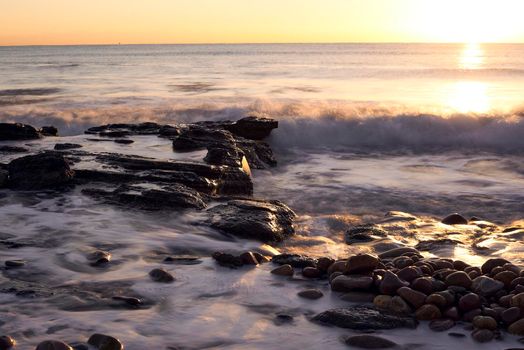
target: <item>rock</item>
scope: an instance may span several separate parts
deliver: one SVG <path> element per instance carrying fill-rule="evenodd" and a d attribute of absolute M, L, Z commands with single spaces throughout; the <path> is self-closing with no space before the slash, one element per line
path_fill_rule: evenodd
<path fill-rule="evenodd" d="M 0 141 L 17 140 L 26 140 L 37 139 L 41 136 L 35 128 L 29 125 L 17 123 L 0 123 Z"/>
<path fill-rule="evenodd" d="M 347 230 L 344 237 L 346 243 L 349 244 L 368 242 L 372 241 L 381 237 L 387 237 L 387 232 L 377 227 L 373 226 L 357 226 Z"/>
<path fill-rule="evenodd" d="M 394 296 L 392 299 L 389 309 L 392 312 L 396 314 L 403 314 L 407 315 L 412 313 L 412 310 L 410 306 L 399 296 Z"/>
<path fill-rule="evenodd" d="M 284 313 L 278 313 L 275 317 L 273 321 L 274 321 L 275 325 L 280 326 L 280 325 L 292 323 L 294 321 L 294 317 L 291 315 Z"/>
<path fill-rule="evenodd" d="M 409 282 L 413 281 L 415 279 L 423 276 L 422 271 L 419 269 L 421 268 L 409 266 L 404 268 L 397 272 L 397 276 L 402 280 Z"/>
<path fill-rule="evenodd" d="M 5 261 L 5 266 L 11 268 L 21 267 L 26 265 L 26 262 L 23 260 L 9 260 Z"/>
<path fill-rule="evenodd" d="M 344 275 L 340 275 L 331 281 L 331 290 L 338 292 L 348 292 L 356 290 L 368 290 L 372 286 L 373 282 L 373 278 L 370 276 L 366 276 L 352 275 L 348 276 Z"/>
<path fill-rule="evenodd" d="M 116 139 L 112 141 L 118 144 L 130 144 L 134 143 L 134 141 L 129 139 Z"/>
<path fill-rule="evenodd" d="M 294 272 L 293 268 L 291 265 L 285 264 L 287 265 L 282 265 L 272 270 L 271 273 L 276 275 L 283 276 L 293 276 Z"/>
<path fill-rule="evenodd" d="M 354 292 L 349 292 L 342 295 L 340 298 L 342 300 L 355 303 L 372 303 L 375 297 L 375 294 L 370 292 L 364 292 L 352 291 Z"/>
<path fill-rule="evenodd" d="M 117 296 L 113 296 L 112 299 L 114 300 L 121 301 L 129 305 L 134 306 L 138 306 L 142 305 L 142 300 L 138 298 L 133 297 Z"/>
<path fill-rule="evenodd" d="M 302 271 L 302 275 L 307 278 L 319 278 L 321 275 L 321 273 L 317 268 L 313 267 L 305 267 Z"/>
<path fill-rule="evenodd" d="M 5 336 L 0 336 L 0 350 L 8 350 L 14 347 L 15 347 L 16 343 L 15 339 L 9 336 L 7 336 L 3 335 Z"/>
<path fill-rule="evenodd" d="M 0 188 L 6 187 L 8 185 L 8 181 L 9 175 L 8 171 L 1 169 L 0 170 Z"/>
<path fill-rule="evenodd" d="M 508 332 L 515 335 L 524 336 L 524 319 L 521 319 L 511 324 L 508 328 Z"/>
<path fill-rule="evenodd" d="M 353 336 L 349 336 L 344 338 L 343 340 L 346 345 L 353 347 L 365 349 L 380 349 L 397 347 L 397 344 L 387 339 L 372 335 L 357 335 Z"/>
<path fill-rule="evenodd" d="M 172 274 L 165 270 L 160 268 L 152 269 L 149 273 L 149 275 L 153 281 L 157 282 L 166 283 L 170 283 L 174 281 L 175 281 L 175 279 Z"/>
<path fill-rule="evenodd" d="M 52 340 L 48 340 L 46 341 L 40 342 L 36 348 L 36 350 L 74 350 L 68 345 L 60 341 Z"/>
<path fill-rule="evenodd" d="M 392 300 L 393 299 L 391 296 L 387 295 L 378 295 L 373 299 L 373 303 L 378 309 L 385 310 L 389 310 L 391 306 Z"/>
<path fill-rule="evenodd" d="M 491 296 L 495 294 L 499 291 L 504 288 L 504 283 L 495 280 L 489 277 L 485 276 L 479 276 L 472 281 L 471 290 L 480 295 L 485 296 Z"/>
<path fill-rule="evenodd" d="M 244 265 L 258 265 L 259 263 L 258 259 L 255 257 L 254 253 L 250 252 L 244 252 L 239 256 L 241 260 Z"/>
<path fill-rule="evenodd" d="M 475 317 L 482 315 L 482 311 L 480 308 L 476 308 L 476 309 L 471 310 L 464 313 L 462 316 L 463 321 L 468 322 L 472 322 Z"/>
<path fill-rule="evenodd" d="M 316 267 L 317 261 L 309 257 L 296 254 L 281 254 L 273 256 L 271 261 L 276 264 L 282 265 L 286 264 L 290 265 L 295 268 Z"/>
<path fill-rule="evenodd" d="M 423 305 L 424 305 L 427 296 L 423 293 L 418 291 L 416 291 L 408 287 L 403 287 L 397 290 L 397 294 L 399 295 L 411 305 L 417 309 Z"/>
<path fill-rule="evenodd" d="M 390 250 L 384 252 L 378 255 L 380 256 L 377 256 L 381 259 L 394 258 L 402 255 L 408 253 L 419 254 L 419 251 L 413 248 L 407 247 L 400 247 L 398 248 L 394 248 Z"/>
<path fill-rule="evenodd" d="M 304 290 L 297 293 L 298 296 L 304 298 L 314 300 L 321 298 L 323 295 L 323 294 L 320 290 L 316 289 L 306 289 L 308 290 Z"/>
<path fill-rule="evenodd" d="M 518 307 L 512 307 L 505 310 L 501 313 L 501 318 L 503 322 L 507 325 L 509 325 L 517 321 L 521 318 L 521 309 Z"/>
<path fill-rule="evenodd" d="M 261 140 L 268 137 L 273 129 L 278 128 L 278 121 L 274 120 L 270 118 L 266 118 L 257 116 L 249 116 L 239 120 L 232 124 L 224 126 L 225 128 L 234 134 L 248 139 L 257 140 Z"/>
<path fill-rule="evenodd" d="M 113 337 L 107 335 L 99 334 L 92 334 L 88 340 L 88 344 L 89 344 L 95 347 L 99 350 L 124 350 L 124 347 L 121 342 L 117 339 Z"/>
<path fill-rule="evenodd" d="M 112 257 L 110 253 L 105 251 L 98 250 L 92 252 L 87 255 L 87 260 L 91 261 L 90 262 L 90 265 L 93 266 L 97 267 L 99 266 L 103 266 L 109 263 L 110 262 Z"/>
<path fill-rule="evenodd" d="M 294 234 L 293 222 L 296 216 L 294 212 L 284 204 L 278 201 L 267 201 L 267 202 L 252 200 L 231 200 L 226 204 L 218 205 L 208 210 L 210 217 L 211 227 L 218 229 L 226 233 L 244 238 L 255 239 L 266 243 L 275 242 L 281 242 L 286 238 Z"/>
<path fill-rule="evenodd" d="M 128 207 L 146 210 L 160 210 L 164 209 L 177 210 L 181 210 L 190 208 L 199 209 L 204 209 L 207 205 L 203 196 L 197 191 L 181 184 L 172 184 L 172 185 L 155 188 L 145 185 L 123 185 L 112 191 L 96 189 L 83 189 L 82 193 L 105 201 L 112 204 L 120 204 Z"/>
<path fill-rule="evenodd" d="M 219 265 L 231 268 L 241 267 L 244 263 L 240 257 L 241 256 L 235 256 L 231 254 L 220 252 L 216 252 L 212 254 L 212 258 L 216 261 L 217 261 Z"/>
<path fill-rule="evenodd" d="M 524 309 L 524 293 L 520 293 L 518 294 L 513 296 L 510 300 L 510 306 L 514 307 L 518 307 L 522 309 Z"/>
<path fill-rule="evenodd" d="M 458 310 L 457 307 L 451 307 L 446 310 L 445 309 L 444 316 L 446 317 L 456 321 L 460 319 L 460 315 Z"/>
<path fill-rule="evenodd" d="M 450 336 L 456 338 L 465 338 L 466 336 L 466 335 L 462 333 L 451 332 L 447 334 Z"/>
<path fill-rule="evenodd" d="M 382 329 L 407 328 L 414 328 L 417 326 L 417 322 L 411 317 L 394 315 L 368 307 L 362 306 L 351 306 L 349 307 L 333 309 L 325 311 L 313 317 L 313 321 L 323 324 L 331 325 L 343 328 L 358 330 L 366 330 L 373 329 L 377 330 Z"/>
<path fill-rule="evenodd" d="M 69 143 L 58 143 L 54 145 L 54 150 L 60 151 L 62 150 L 66 150 L 82 148 L 83 146 L 79 144 Z"/>
<path fill-rule="evenodd" d="M 377 266 L 379 262 L 378 258 L 369 254 L 361 254 L 355 255 L 350 257 L 347 261 L 346 266 L 344 273 L 347 274 L 363 274 L 368 273 L 374 270 Z"/>
<path fill-rule="evenodd" d="M 407 283 L 400 280 L 397 275 L 390 271 L 386 271 L 380 285 L 379 289 L 382 294 L 394 295 L 397 291 L 399 289 L 407 285 Z"/>
<path fill-rule="evenodd" d="M 503 271 L 498 273 L 493 277 L 493 279 L 502 282 L 506 288 L 510 288 L 511 285 L 514 279 L 518 278 L 517 274 L 511 271 Z"/>
<path fill-rule="evenodd" d="M 445 297 L 439 294 L 435 293 L 433 293 L 426 298 L 425 303 L 430 304 L 432 304 L 440 308 L 441 308 L 445 307 L 448 303 Z"/>
<path fill-rule="evenodd" d="M 30 151 L 27 148 L 15 146 L 2 145 L 1 147 L 0 145 L 0 153 L 25 153 Z"/>
<path fill-rule="evenodd" d="M 416 319 L 419 320 L 428 321 L 438 319 L 442 316 L 440 311 L 439 308 L 434 305 L 431 304 L 427 304 L 420 307 L 420 308 L 416 310 L 415 315 Z"/>
<path fill-rule="evenodd" d="M 443 332 L 448 330 L 454 327 L 456 322 L 450 319 L 440 319 L 438 320 L 434 320 L 429 323 L 429 328 L 432 330 L 436 332 Z"/>
<path fill-rule="evenodd" d="M 58 153 L 52 152 L 39 153 L 41 154 L 27 156 L 13 160 L 8 164 L 9 178 L 9 186 L 14 189 L 25 190 L 34 190 L 52 188 L 70 183 L 74 176 L 74 171 L 70 169 L 69 165 L 63 156 Z"/>
<path fill-rule="evenodd" d="M 485 343 L 493 340 L 494 338 L 494 334 L 491 330 L 485 329 L 480 329 L 472 332 L 472 338 L 476 341 L 480 343 Z"/>
<path fill-rule="evenodd" d="M 412 281 L 411 286 L 412 289 L 419 291 L 427 295 L 431 295 L 434 290 L 434 287 L 432 278 L 426 277 L 421 277 Z"/>
<path fill-rule="evenodd" d="M 448 286 L 452 285 L 454 286 L 458 286 L 466 288 L 470 288 L 472 283 L 472 281 L 468 274 L 462 271 L 458 271 L 450 274 L 446 277 L 445 281 Z"/>
<path fill-rule="evenodd" d="M 450 225 L 464 225 L 468 224 L 468 220 L 461 215 L 457 213 L 455 213 L 447 216 L 441 221 L 443 224 Z"/>
<path fill-rule="evenodd" d="M 479 308 L 481 306 L 481 302 L 479 296 L 476 294 L 472 293 L 468 293 L 460 298 L 458 306 L 463 311 L 468 311 Z"/>
<path fill-rule="evenodd" d="M 45 136 L 58 136 L 58 130 L 56 127 L 52 126 L 44 126 L 40 129 L 40 133 Z"/>
<path fill-rule="evenodd" d="M 487 316 L 476 316 L 473 320 L 473 324 L 476 328 L 481 329 L 496 330 L 497 328 L 497 322 L 494 318 Z"/>
<path fill-rule="evenodd" d="M 324 257 L 322 257 L 317 260 L 317 261 L 316 267 L 322 274 L 327 273 L 331 265 L 335 263 L 335 260 L 330 258 Z"/>
<path fill-rule="evenodd" d="M 481 270 L 483 274 L 489 274 L 496 267 L 502 266 L 510 262 L 506 260 L 501 258 L 491 258 L 493 259 L 489 259 L 482 265 Z"/>

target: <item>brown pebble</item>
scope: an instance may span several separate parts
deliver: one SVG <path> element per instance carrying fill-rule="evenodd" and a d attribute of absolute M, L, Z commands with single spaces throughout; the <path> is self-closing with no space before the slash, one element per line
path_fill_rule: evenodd
<path fill-rule="evenodd" d="M 437 306 L 430 304 L 426 304 L 421 307 L 416 311 L 415 316 L 418 320 L 424 320 L 428 321 L 438 319 L 442 317 L 441 312 Z"/>
<path fill-rule="evenodd" d="M 380 284 L 380 292 L 383 294 L 392 295 L 396 294 L 397 290 L 401 288 L 402 287 L 407 286 L 408 283 L 401 280 L 399 279 L 397 275 L 390 271 L 386 271 L 382 280 Z"/>
<path fill-rule="evenodd" d="M 494 334 L 491 330 L 485 329 L 480 329 L 472 332 L 472 338 L 476 341 L 480 343 L 484 343 L 492 341 L 494 338 Z"/>
<path fill-rule="evenodd" d="M 501 258 L 491 258 L 493 259 L 489 259 L 482 265 L 481 269 L 482 273 L 487 274 L 491 273 L 493 269 L 500 266 L 504 266 L 506 264 L 510 262 L 506 260 Z"/>
<path fill-rule="evenodd" d="M 170 283 L 174 281 L 175 279 L 172 274 L 167 271 L 161 268 L 157 268 L 152 270 L 149 273 L 149 275 L 153 281 L 163 283 Z"/>
<path fill-rule="evenodd" d="M 521 319 L 511 324 L 508 328 L 508 332 L 515 335 L 524 336 L 524 319 Z"/>
<path fill-rule="evenodd" d="M 460 315 L 458 309 L 455 307 L 450 307 L 444 312 L 444 316 L 451 319 L 456 321 L 460 319 Z"/>
<path fill-rule="evenodd" d="M 427 296 L 423 293 L 418 291 L 416 291 L 408 287 L 402 287 L 397 291 L 398 295 L 399 295 L 411 305 L 417 309 L 423 305 L 424 305 Z"/>
<path fill-rule="evenodd" d="M 521 309 L 518 307 L 512 307 L 507 309 L 502 312 L 501 317 L 502 321 L 507 325 L 509 325 L 517 321 L 521 318 Z"/>
<path fill-rule="evenodd" d="M 446 306 L 448 304 L 445 297 L 442 295 L 435 293 L 433 293 L 426 298 L 425 303 L 430 304 L 432 304 L 440 308 L 442 308 Z"/>
<path fill-rule="evenodd" d="M 419 291 L 427 295 L 429 295 L 433 293 L 434 289 L 432 279 L 429 277 L 422 277 L 414 280 L 411 284 L 411 288 L 415 290 Z"/>
<path fill-rule="evenodd" d="M 293 268 L 291 265 L 285 264 L 286 265 L 282 265 L 272 270 L 271 273 L 276 275 L 283 276 L 293 276 L 294 272 Z"/>
<path fill-rule="evenodd" d="M 63 342 L 54 340 L 47 340 L 38 344 L 38 345 L 35 350 L 74 350 L 70 346 Z"/>
<path fill-rule="evenodd" d="M 358 254 L 360 255 L 355 255 L 348 258 L 345 269 L 344 274 L 363 274 L 368 273 L 374 270 L 377 266 L 380 260 L 375 256 L 368 254 Z"/>
<path fill-rule="evenodd" d="M 393 298 L 391 296 L 387 295 L 378 295 L 374 298 L 373 303 L 377 308 L 385 310 L 389 310 Z"/>
<path fill-rule="evenodd" d="M 464 217 L 461 215 L 457 213 L 454 213 L 447 216 L 441 221 L 443 224 L 450 225 L 464 225 L 468 224 L 468 220 Z"/>
<path fill-rule="evenodd" d="M 462 271 L 458 271 L 450 274 L 446 277 L 445 281 L 448 286 L 458 286 L 466 288 L 470 288 L 472 283 L 470 276 L 466 273 Z"/>
<path fill-rule="evenodd" d="M 371 287 L 373 283 L 373 279 L 371 276 L 349 275 L 350 276 L 344 275 L 340 275 L 331 281 L 331 290 L 338 292 L 348 292 L 356 290 L 361 290 L 359 291 L 367 290 Z"/>
<path fill-rule="evenodd" d="M 309 289 L 298 292 L 297 295 L 300 297 L 312 300 L 315 300 L 320 298 L 324 295 L 323 294 L 320 290 L 316 289 Z"/>
<path fill-rule="evenodd" d="M 496 330 L 497 328 L 497 323 L 495 319 L 491 317 L 487 316 L 476 316 L 473 320 L 473 324 L 476 328 L 481 329 Z"/>
<path fill-rule="evenodd" d="M 302 276 L 306 277 L 307 278 L 318 278 L 322 275 L 321 274 L 320 270 L 314 267 L 305 267 L 302 271 Z"/>
<path fill-rule="evenodd" d="M 512 281 L 518 277 L 518 275 L 511 271 L 503 271 L 498 273 L 497 273 L 493 278 L 498 281 L 502 282 L 506 288 L 510 288 Z"/>
<path fill-rule="evenodd" d="M 248 251 L 243 253 L 239 256 L 241 260 L 244 265 L 255 265 L 255 266 L 259 264 L 259 262 L 253 252 Z"/>
<path fill-rule="evenodd" d="M 123 350 L 124 348 L 123 344 L 116 338 L 107 335 L 101 334 L 92 334 L 88 340 L 88 344 L 93 346 L 100 350 Z"/>
<path fill-rule="evenodd" d="M 468 293 L 459 299 L 459 305 L 458 303 L 459 308 L 463 311 L 469 311 L 480 307 L 481 303 L 480 299 L 478 295 L 473 293 Z"/>
<path fill-rule="evenodd" d="M 429 323 L 429 328 L 432 330 L 436 332 L 443 332 L 448 330 L 454 327 L 456 322 L 450 319 L 440 319 L 438 320 L 434 320 Z"/>

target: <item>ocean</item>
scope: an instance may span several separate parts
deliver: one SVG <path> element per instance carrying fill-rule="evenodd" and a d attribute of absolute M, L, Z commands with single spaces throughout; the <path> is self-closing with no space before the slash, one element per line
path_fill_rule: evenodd
<path fill-rule="evenodd" d="M 85 281 L 102 283 L 122 278 L 132 284 L 132 289 L 156 302 L 152 308 L 141 310 L 70 310 L 78 301 L 51 298 L 45 302 L 0 292 L 1 313 L 5 330 L 17 335 L 21 344 L 33 344 L 52 336 L 68 340 L 92 330 L 112 334 L 125 341 L 127 349 L 266 349 L 270 348 L 345 349 L 338 339 L 344 331 L 320 328 L 307 320 L 313 314 L 345 303 L 331 295 L 311 304 L 294 296 L 301 282 L 277 283 L 264 267 L 247 272 L 217 268 L 208 256 L 215 250 L 262 249 L 338 258 L 360 251 L 375 252 L 373 244 L 354 246 L 344 243 L 344 233 L 351 225 L 377 223 L 395 232 L 382 244 L 396 245 L 438 240 L 428 254 L 480 264 L 489 257 L 502 257 L 523 265 L 521 236 L 489 235 L 471 228 L 452 230 L 438 223 L 445 215 L 456 212 L 494 224 L 493 230 L 524 224 L 524 44 L 247 44 L 243 45 L 152 45 L 0 47 L 0 121 L 21 122 L 36 126 L 55 125 L 63 142 L 86 144 L 86 128 L 108 123 L 135 123 L 147 121 L 172 124 L 210 120 L 237 119 L 252 113 L 277 119 L 280 125 L 267 140 L 279 164 L 275 168 L 253 169 L 254 197 L 282 200 L 297 213 L 296 236 L 277 247 L 267 247 L 248 240 L 225 238 L 208 228 L 198 227 L 199 214 L 132 213 L 100 204 L 78 192 L 57 197 L 43 195 L 39 200 L 11 192 L 0 198 L 1 239 L 16 240 L 26 245 L 16 249 L 1 248 L 6 259 L 24 258 L 36 269 L 18 276 L 5 272 L 4 277 L 56 286 Z M 161 160 L 195 160 L 204 154 L 174 154 L 170 140 L 139 136 L 133 146 L 101 143 L 91 146 L 96 151 L 156 157 Z M 177 288 L 156 285 L 143 278 L 160 252 L 200 256 L 203 264 L 176 266 Z M 424 349 L 479 348 L 471 339 L 428 338 L 427 327 L 413 331 L 397 330 L 387 333 L 392 340 Z M 105 272 L 86 270 L 83 258 L 88 247 L 110 249 L 117 263 Z M 281 327 L 273 323 L 272 315 L 283 310 L 295 316 L 294 324 Z M 51 149 L 56 140 L 49 138 L 29 142 L 28 147 Z M 488 345 L 492 350 L 519 346 L 514 338 Z M 388 221 L 390 217 L 417 217 L 415 221 Z M 2 155 L 2 164 L 12 159 L 14 155 Z"/>

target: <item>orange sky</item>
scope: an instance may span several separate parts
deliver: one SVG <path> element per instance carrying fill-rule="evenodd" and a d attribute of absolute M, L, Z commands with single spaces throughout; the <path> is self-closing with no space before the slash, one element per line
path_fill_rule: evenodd
<path fill-rule="evenodd" d="M 506 42 L 524 42 L 524 21 L 520 18 L 524 12 L 524 0 L 0 0 L 0 45 L 67 44 L 196 43 L 287 42 Z"/>

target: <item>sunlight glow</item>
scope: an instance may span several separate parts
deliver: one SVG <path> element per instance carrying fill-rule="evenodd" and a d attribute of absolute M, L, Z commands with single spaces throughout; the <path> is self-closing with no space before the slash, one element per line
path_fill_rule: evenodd
<path fill-rule="evenodd" d="M 465 69 L 478 69 L 483 67 L 484 61 L 484 51 L 478 43 L 470 43 L 465 46 L 460 57 L 460 68 Z"/>
<path fill-rule="evenodd" d="M 488 87 L 486 83 L 470 81 L 462 81 L 453 84 L 449 89 L 447 95 L 447 105 L 457 112 L 464 113 L 472 112 L 477 113 L 484 113 L 489 111 L 491 104 L 487 93 Z"/>

